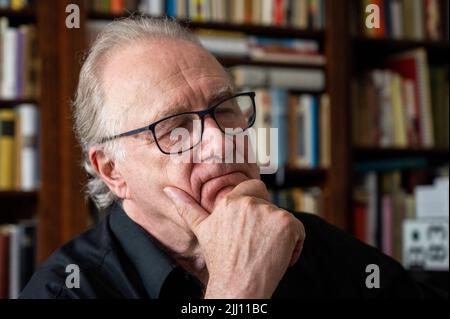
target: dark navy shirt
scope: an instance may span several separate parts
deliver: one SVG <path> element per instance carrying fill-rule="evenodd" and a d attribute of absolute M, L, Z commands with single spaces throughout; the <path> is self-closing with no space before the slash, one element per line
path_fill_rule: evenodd
<path fill-rule="evenodd" d="M 59 249 L 40 266 L 22 292 L 20 298 L 202 298 L 205 288 L 197 278 L 191 275 L 174 262 L 156 240 L 141 227 L 129 218 L 119 205 L 115 205 L 107 216 L 96 226 L 67 243 Z M 415 282 L 397 262 L 381 253 L 377 250 L 362 243 L 316 216 L 303 213 L 294 213 L 304 225 L 307 234 L 300 260 L 292 267 L 288 269 L 272 298 L 370 298 L 411 297 L 416 298 L 436 296 L 437 292 Z M 379 266 L 380 288 L 367 288 L 366 283 L 366 266 L 372 264 Z M 65 283 L 70 272 L 66 273 L 66 267 L 72 264 L 79 267 L 79 289 Z"/>

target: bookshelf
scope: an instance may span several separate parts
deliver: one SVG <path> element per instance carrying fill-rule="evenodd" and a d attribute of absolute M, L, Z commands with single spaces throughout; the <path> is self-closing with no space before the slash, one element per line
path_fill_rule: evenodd
<path fill-rule="evenodd" d="M 218 59 L 223 65 L 227 67 L 231 67 L 237 65 L 248 65 L 265 66 L 293 68 L 318 69 L 324 69 L 324 66 L 317 66 L 309 64 L 291 63 L 280 62 L 264 61 L 256 61 L 249 58 L 222 57 L 218 57 Z"/>
<path fill-rule="evenodd" d="M 37 105 L 40 115 L 39 148 L 40 154 L 40 186 L 38 190 L 30 192 L 16 191 L 0 191 L 1 216 L 0 224 L 15 223 L 23 219 L 35 218 L 38 224 L 37 231 L 37 260 L 42 261 L 64 242 L 68 240 L 86 228 L 89 223 L 89 216 L 81 186 L 85 177 L 79 165 L 81 154 L 72 132 L 71 113 L 69 104 L 77 79 L 80 56 L 84 48 L 81 34 L 82 30 L 71 32 L 65 28 L 64 14 L 66 5 L 74 1 L 60 1 L 42 0 L 35 7 L 16 10 L 0 9 L 0 17 L 7 17 L 11 25 L 32 24 L 36 26 L 38 49 L 40 64 L 39 77 L 41 81 L 40 91 L 37 98 L 25 99 L 0 100 L 0 108 L 10 108 L 22 103 L 32 103 Z M 78 4 L 83 7 L 81 0 Z"/>
<path fill-rule="evenodd" d="M 257 35 L 269 35 L 272 37 L 290 37 L 310 39 L 323 40 L 325 32 L 321 30 L 306 30 L 288 26 L 282 27 L 251 24 L 245 23 L 237 24 L 218 22 L 206 22 L 191 21 L 184 19 L 177 19 L 183 25 L 193 29 L 197 29 L 200 28 L 227 31 L 234 31 Z M 119 19 L 128 16 L 128 13 L 119 14 L 96 12 L 92 11 L 87 13 L 87 18 L 94 20 L 110 20 Z"/>
<path fill-rule="evenodd" d="M 7 9 L 5 8 L 0 8 L 0 16 L 5 16 L 15 22 L 35 22 L 36 20 L 36 12 L 34 8 L 26 8 L 18 10 Z"/>
<path fill-rule="evenodd" d="M 416 205 L 418 188 L 434 187 L 435 177 L 443 176 L 438 172 L 445 164 L 448 168 L 448 138 L 445 146 L 437 141 L 435 129 L 432 133 L 436 139 L 431 146 L 426 146 L 423 138 L 417 141 L 408 134 L 406 145 L 398 146 L 395 139 L 382 146 L 360 144 L 351 137 L 349 150 L 351 162 L 348 173 L 351 178 L 351 188 L 348 196 L 352 196 L 353 211 L 349 217 L 349 229 L 360 238 L 375 245 L 387 254 L 405 263 L 402 259 L 402 252 L 405 236 L 401 231 L 402 219 L 407 218 L 413 220 L 420 217 Z M 430 103 L 431 113 L 436 112 L 438 105 L 433 95 L 432 68 L 446 69 L 446 79 L 448 88 L 448 55 L 449 51 L 448 28 L 448 15 L 442 15 L 443 20 L 439 22 L 437 28 L 441 34 L 439 39 L 432 39 L 428 33 L 431 27 L 424 19 L 422 32 L 416 32 L 421 27 L 413 26 L 415 34 L 411 34 L 411 23 L 418 24 L 412 17 L 408 16 L 401 26 L 403 35 L 394 37 L 390 33 L 393 29 L 392 24 L 394 13 L 388 11 L 393 8 L 385 8 L 382 30 L 385 34 L 380 36 L 362 28 L 362 23 L 357 27 L 357 21 L 361 21 L 355 10 L 363 2 L 356 0 L 347 1 L 348 8 L 353 14 L 347 34 L 349 41 L 349 55 L 353 62 L 349 66 L 347 76 L 348 83 L 354 79 L 362 79 L 369 74 L 374 80 L 377 75 L 368 73 L 374 70 L 388 71 L 395 76 L 400 75 L 402 82 L 411 80 L 400 68 L 392 63 L 392 58 L 407 55 L 412 56 L 414 51 L 423 50 L 425 59 L 415 63 L 426 63 L 430 78 L 428 83 L 430 94 L 429 102 L 414 100 L 419 105 Z M 448 277 L 448 271 L 421 271 L 410 271 L 415 278 L 448 290 L 437 283 L 442 279 Z M 420 1 L 396 1 L 396 5 L 401 5 L 404 14 L 408 6 L 416 6 Z M 440 6 L 444 6 L 441 12 L 448 12 L 448 1 L 436 2 Z M 414 134 L 423 134 L 424 127 L 422 122 L 418 122 L 420 127 Z M 401 107 L 405 108 L 408 102 L 403 94 Z M 347 92 L 352 102 L 354 93 L 351 87 Z M 354 122 L 361 118 L 352 118 L 355 114 L 349 111 L 348 115 Z M 426 7 L 423 12 L 417 11 L 426 20 Z M 361 106 L 363 100 L 359 99 L 355 107 Z M 392 2 L 382 1 L 377 4 L 385 5 Z M 385 236 L 387 228 L 393 237 Z M 428 1 L 424 5 L 431 5 L 434 1 Z M 427 111 L 419 110 L 421 116 Z M 376 216 L 375 223 L 369 221 Z M 361 214 L 361 201 L 364 208 Z M 398 125 L 396 118 L 393 125 Z M 391 99 L 391 107 L 395 107 Z M 387 104 L 379 104 L 383 108 Z M 377 144 L 372 140 L 369 144 Z M 446 127 L 448 136 L 448 121 Z M 417 70 L 423 66 L 416 66 Z M 368 87 L 359 87 L 360 90 Z"/>
<path fill-rule="evenodd" d="M 91 20 L 110 20 L 127 15 L 89 12 L 84 0 L 40 0 L 36 8 L 29 8 L 18 11 L 0 9 L 0 16 L 7 16 L 14 24 L 35 23 L 37 27 L 42 85 L 39 97 L 35 100 L 0 100 L 0 107 L 10 107 L 21 103 L 32 102 L 37 104 L 41 115 L 41 128 L 40 132 L 41 186 L 37 192 L 0 192 L 0 207 L 7 207 L 0 218 L 0 223 L 11 222 L 24 216 L 36 216 L 38 221 L 37 238 L 38 261 L 44 260 L 60 245 L 85 229 L 91 222 L 91 213 L 82 190 L 86 177 L 80 166 L 81 152 L 72 131 L 70 103 L 76 84 L 81 60 L 87 45 L 86 23 Z M 317 40 L 328 61 L 324 67 L 315 67 L 325 71 L 326 79 L 325 92 L 329 95 L 331 103 L 331 133 L 330 166 L 325 169 L 300 169 L 285 167 L 284 183 L 280 185 L 274 176 L 263 176 L 264 181 L 272 188 L 318 186 L 325 190 L 326 207 L 323 218 L 347 231 L 353 230 L 352 213 L 352 195 L 355 184 L 355 167 L 361 162 L 368 160 L 381 160 L 416 157 L 425 158 L 434 163 L 448 163 L 449 148 L 396 148 L 362 147 L 354 144 L 352 136 L 351 81 L 355 75 L 374 67 L 387 55 L 419 47 L 425 47 L 432 63 L 448 63 L 448 41 L 374 39 L 353 33 L 352 7 L 358 0 L 326 1 L 326 25 L 324 30 L 319 31 L 285 27 L 209 22 L 192 22 L 181 20 L 183 24 L 195 29 L 200 28 L 227 31 L 236 31 L 251 35 L 269 36 L 275 38 L 293 38 Z M 292 63 L 258 62 L 243 58 L 219 58 L 225 66 L 244 65 L 270 66 L 292 68 L 309 68 L 312 66 Z M 65 25 L 65 8 L 70 2 L 80 7 L 81 29 L 67 29 Z M 323 92 L 300 92 L 293 92 L 319 94 Z"/>
<path fill-rule="evenodd" d="M 36 104 L 36 100 L 34 99 L 11 99 L 3 100 L 5 99 L 0 99 L 0 107 L 3 108 L 8 108 L 17 105 L 17 104 L 30 103 Z"/>
<path fill-rule="evenodd" d="M 285 176 L 284 178 L 285 182 L 280 185 L 277 181 L 275 175 L 262 175 L 261 177 L 268 187 L 274 189 L 286 187 L 305 186 L 322 186 L 326 182 L 327 176 L 327 169 L 303 169 L 288 167 L 286 167 L 284 172 Z"/>
<path fill-rule="evenodd" d="M 390 158 L 420 157 L 427 158 L 433 160 L 440 160 L 444 162 L 448 161 L 449 149 L 443 148 L 388 148 L 366 147 L 354 147 L 354 154 L 355 160 L 362 160 Z"/>

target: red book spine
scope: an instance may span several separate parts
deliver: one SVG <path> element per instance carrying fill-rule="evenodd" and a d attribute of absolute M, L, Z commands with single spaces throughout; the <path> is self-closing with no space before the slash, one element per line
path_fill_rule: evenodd
<path fill-rule="evenodd" d="M 4 299 L 8 298 L 9 278 L 9 234 L 0 234 L 0 299 Z"/>
<path fill-rule="evenodd" d="M 276 26 L 280 26 L 283 24 L 284 18 L 284 0 L 274 0 L 274 23 Z"/>

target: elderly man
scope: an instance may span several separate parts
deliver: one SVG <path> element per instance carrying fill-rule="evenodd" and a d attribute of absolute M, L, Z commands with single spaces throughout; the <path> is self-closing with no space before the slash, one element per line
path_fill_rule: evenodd
<path fill-rule="evenodd" d="M 254 103 L 254 92 L 236 94 L 229 77 L 217 60 L 200 45 L 196 37 L 173 21 L 162 19 L 137 18 L 117 21 L 109 25 L 93 44 L 82 67 L 74 106 L 75 128 L 86 155 L 85 168 L 92 177 L 88 186 L 89 194 L 101 208 L 109 208 L 109 213 L 101 223 L 63 246 L 40 267 L 22 293 L 22 298 L 217 298 L 382 297 L 391 296 L 420 297 L 426 293 L 395 261 L 366 246 L 318 218 L 307 214 L 293 214 L 270 203 L 267 189 L 260 179 L 258 166 L 247 158 L 243 163 L 230 163 L 224 160 L 224 140 L 236 143 L 236 135 L 227 133 L 227 129 L 246 131 L 253 123 L 257 107 Z M 376 265 L 379 270 L 372 279 L 366 271 L 367 265 Z M 174 131 L 187 133 L 181 138 L 174 138 Z"/>

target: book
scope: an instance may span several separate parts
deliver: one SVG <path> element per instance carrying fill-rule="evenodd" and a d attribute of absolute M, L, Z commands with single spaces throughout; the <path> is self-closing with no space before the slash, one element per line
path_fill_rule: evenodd
<path fill-rule="evenodd" d="M 32 104 L 21 104 L 16 107 L 17 117 L 16 142 L 16 171 L 15 188 L 25 191 L 29 191 L 36 190 L 39 185 L 39 163 L 38 146 L 39 114 L 36 106 Z"/>
<path fill-rule="evenodd" d="M 172 17 L 176 17 L 177 15 L 177 1 L 175 0 L 166 0 L 165 7 L 165 12 L 167 16 Z"/>
<path fill-rule="evenodd" d="M 448 219 L 448 164 L 443 170 L 439 169 L 411 168 L 407 170 L 371 171 L 356 176 L 357 182 L 353 192 L 353 215 L 354 233 L 358 238 L 371 245 L 379 248 L 386 254 L 403 263 L 408 262 L 403 259 L 404 237 L 402 231 L 406 221 L 417 221 L 430 219 L 439 220 L 439 218 Z"/>
<path fill-rule="evenodd" d="M 318 98 L 314 96 L 306 94 L 291 98 L 289 109 L 289 117 L 288 136 L 289 152 L 288 150 L 289 165 L 293 167 L 314 168 L 319 166 L 319 111 Z"/>
<path fill-rule="evenodd" d="M 16 116 L 14 110 L 10 109 L 0 109 L 0 190 L 10 190 L 14 188 L 15 174 L 15 164 L 14 156 L 15 152 Z"/>
<path fill-rule="evenodd" d="M 9 254 L 10 238 L 9 231 L 6 226 L 0 226 L 0 299 L 4 299 L 8 298 L 9 292 Z"/>
<path fill-rule="evenodd" d="M 432 114 L 434 131 L 433 131 L 435 143 L 436 146 L 442 148 L 449 148 L 449 107 L 448 98 L 449 94 L 448 89 L 448 66 L 435 66 L 430 67 L 430 83 L 432 107 Z"/>
<path fill-rule="evenodd" d="M 326 59 L 324 55 L 320 53 L 317 41 L 308 40 L 282 39 L 284 40 L 259 37 L 249 37 L 249 55 L 252 60 L 282 63 L 294 63 L 321 66 L 325 65 Z"/>
<path fill-rule="evenodd" d="M 279 88 L 271 88 L 272 106 L 272 123 L 273 127 L 278 129 L 278 167 L 284 167 L 287 161 L 288 147 L 287 142 L 288 144 L 287 118 L 288 93 L 286 90 Z"/>
<path fill-rule="evenodd" d="M 405 120 L 406 116 L 404 106 L 405 105 L 403 100 L 402 93 L 402 81 L 401 77 L 397 74 L 393 74 L 392 76 L 391 85 L 392 111 L 392 117 L 395 124 L 394 127 L 394 137 L 393 144 L 399 147 L 407 147 L 406 126 Z"/>
<path fill-rule="evenodd" d="M 301 68 L 293 69 L 277 67 L 266 67 L 266 68 L 255 66 L 241 65 L 230 69 L 236 85 L 238 87 L 262 87 L 269 86 L 278 87 L 290 90 L 300 90 L 321 92 L 325 87 L 325 75 L 323 70 L 317 69 L 305 69 Z"/>
<path fill-rule="evenodd" d="M 425 185 L 416 187 L 414 194 L 416 206 L 416 216 L 419 218 L 432 218 L 439 217 L 448 218 L 449 214 L 449 205 L 448 196 L 449 192 L 448 183 L 448 178 L 447 176 L 442 184 L 436 183 L 429 185 Z"/>
<path fill-rule="evenodd" d="M 39 86 L 38 80 L 39 60 L 36 54 L 36 42 L 35 27 L 31 25 L 21 25 L 17 27 L 11 27 L 7 18 L 1 16 L 0 21 L 0 99 L 34 98 L 38 96 Z"/>
<path fill-rule="evenodd" d="M 162 0 L 147 0 L 145 1 L 141 1 L 139 7 L 139 11 L 143 13 L 145 13 L 151 16 L 161 16 L 165 14 L 164 1 Z M 105 10 L 108 11 L 108 10 L 109 9 Z"/>
<path fill-rule="evenodd" d="M 232 32 L 209 30 L 200 29 L 196 31 L 197 34 L 202 45 L 213 54 L 223 57 L 226 56 L 245 57 L 249 55 L 249 48 L 247 36 L 245 34 L 237 32 Z"/>
<path fill-rule="evenodd" d="M 269 167 L 279 163 L 271 163 L 271 150 L 274 145 L 271 145 L 271 141 L 270 130 L 272 127 L 272 101 L 270 92 L 266 89 L 256 89 L 255 93 L 256 115 L 254 127 L 258 135 L 257 145 L 255 145 L 256 149 L 254 151 L 257 156 L 258 166 Z"/>
<path fill-rule="evenodd" d="M 323 94 L 320 98 L 320 104 L 319 109 L 320 116 L 320 121 L 319 128 L 320 126 L 319 135 L 320 142 L 319 151 L 320 161 L 319 161 L 321 168 L 328 168 L 331 164 L 331 110 L 330 99 L 328 94 Z"/>
<path fill-rule="evenodd" d="M 21 257 L 20 258 L 21 250 L 21 240 L 23 236 L 23 228 L 18 225 L 11 225 L 9 233 L 10 237 L 10 244 L 9 249 L 10 253 L 9 258 L 9 299 L 17 299 L 21 290 L 21 271 L 20 267 Z"/>
<path fill-rule="evenodd" d="M 2 80 L 1 91 L 0 96 L 4 99 L 12 99 L 17 96 L 16 91 L 17 87 L 18 73 L 16 70 L 18 62 L 17 61 L 17 57 L 18 33 L 16 28 L 8 27 L 2 30 L 2 53 L 1 51 L 2 59 L 2 74 L 1 78 Z"/>
<path fill-rule="evenodd" d="M 416 40 L 420 41 L 424 40 L 437 41 L 448 40 L 448 14 L 446 8 L 448 8 L 448 0 L 360 0 L 358 13 L 359 19 L 354 19 L 362 26 L 363 35 L 372 38 L 386 38 Z M 377 4 L 380 24 L 379 28 L 369 28 L 365 27 L 365 20 L 368 14 L 366 11 L 367 5 Z"/>
<path fill-rule="evenodd" d="M 426 49 L 420 48 L 390 57 L 387 62 L 387 66 L 392 70 L 401 75 L 401 76 L 414 82 L 416 89 L 416 97 L 421 115 L 420 119 L 421 141 L 423 146 L 430 147 L 434 146 L 433 127 L 431 104 L 429 70 Z"/>
<path fill-rule="evenodd" d="M 283 208 L 295 213 L 300 212 L 314 214 L 319 216 L 323 216 L 324 210 L 324 195 L 321 189 L 317 187 L 304 188 L 294 187 L 295 188 L 277 189 L 277 190 L 269 188 L 269 193 L 271 198 L 271 202 L 276 205 Z"/>
<path fill-rule="evenodd" d="M 375 69 L 354 80 L 351 91 L 353 120 L 353 132 L 355 143 L 361 146 L 372 146 L 409 148 L 448 147 L 448 117 L 444 116 L 448 113 L 448 66 L 435 64 L 429 69 L 426 54 L 421 48 L 390 57 L 386 60 L 385 69 Z"/>

